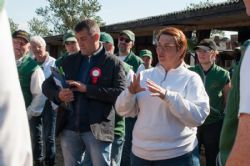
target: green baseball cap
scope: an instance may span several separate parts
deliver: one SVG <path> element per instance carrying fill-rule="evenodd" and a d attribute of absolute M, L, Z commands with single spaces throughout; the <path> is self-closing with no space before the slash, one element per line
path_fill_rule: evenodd
<path fill-rule="evenodd" d="M 114 41 L 111 35 L 105 32 L 101 32 L 100 37 L 100 42 L 112 43 L 110 44 L 114 45 Z"/>
<path fill-rule="evenodd" d="M 151 51 L 147 49 L 142 49 L 144 50 L 141 50 L 139 54 L 141 58 L 142 57 L 150 57 L 152 60 L 152 52 Z"/>
<path fill-rule="evenodd" d="M 63 38 L 63 42 L 65 45 L 65 42 L 71 42 L 69 41 L 77 42 L 77 39 L 76 39 L 74 31 L 70 30 L 69 30 L 64 34 Z"/>
<path fill-rule="evenodd" d="M 123 30 L 120 34 L 120 35 L 125 34 L 127 36 L 128 36 L 129 39 L 134 42 L 135 40 L 135 35 L 132 31 L 128 30 Z"/>

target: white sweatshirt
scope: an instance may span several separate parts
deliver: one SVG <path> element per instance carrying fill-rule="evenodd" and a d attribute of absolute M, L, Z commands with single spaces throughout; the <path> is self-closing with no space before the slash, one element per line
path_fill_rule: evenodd
<path fill-rule="evenodd" d="M 202 124 L 209 113 L 209 99 L 202 82 L 199 76 L 195 73 L 189 70 L 182 65 L 177 68 L 166 72 L 162 66 L 158 65 L 155 67 L 141 72 L 141 79 L 140 83 L 142 87 L 146 87 L 146 80 L 150 79 L 167 90 L 167 91 L 164 101 L 158 97 L 154 97 L 150 96 L 150 92 L 147 90 L 134 95 L 129 93 L 128 89 L 124 90 L 119 96 L 116 103 L 116 110 L 119 115 L 127 117 L 133 117 L 137 115 L 138 117 L 133 130 L 132 152 L 139 157 L 148 160 L 160 160 L 174 158 L 185 154 L 193 150 L 197 145 L 196 132 L 197 128 L 196 127 Z"/>

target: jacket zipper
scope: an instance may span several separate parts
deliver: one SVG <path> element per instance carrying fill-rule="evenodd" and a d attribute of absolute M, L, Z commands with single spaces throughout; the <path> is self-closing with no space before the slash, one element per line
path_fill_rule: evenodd
<path fill-rule="evenodd" d="M 162 86 L 162 83 L 166 80 L 167 76 L 167 72 L 168 73 L 165 69 L 165 73 L 164 78 L 160 83 L 160 86 Z"/>

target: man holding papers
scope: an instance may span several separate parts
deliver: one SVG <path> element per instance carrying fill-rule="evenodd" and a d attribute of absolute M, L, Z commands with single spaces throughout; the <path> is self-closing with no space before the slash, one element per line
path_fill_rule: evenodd
<path fill-rule="evenodd" d="M 117 97 L 124 88 L 126 83 L 125 74 L 122 63 L 114 56 L 106 52 L 103 46 L 99 41 L 100 35 L 100 30 L 98 25 L 94 20 L 86 19 L 77 24 L 75 28 L 76 37 L 80 47 L 80 52 L 66 57 L 63 61 L 61 65 L 70 88 L 60 89 L 55 83 L 55 82 L 52 76 L 43 83 L 43 92 L 49 99 L 58 104 L 71 101 L 73 109 L 67 118 L 67 123 L 61 134 L 61 145 L 63 153 L 64 161 L 65 166 L 70 166 L 78 164 L 81 165 L 84 151 L 86 151 L 90 155 L 93 165 L 110 165 L 111 148 L 111 144 L 114 138 L 114 122 L 115 114 L 114 105 Z"/>

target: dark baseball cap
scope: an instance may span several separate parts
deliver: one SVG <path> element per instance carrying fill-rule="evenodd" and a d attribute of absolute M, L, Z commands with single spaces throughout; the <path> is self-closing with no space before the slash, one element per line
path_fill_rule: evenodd
<path fill-rule="evenodd" d="M 23 30 L 19 30 L 15 31 L 12 35 L 12 38 L 21 38 L 27 41 L 28 43 L 30 41 L 30 37 L 29 33 Z"/>
<path fill-rule="evenodd" d="M 217 49 L 216 42 L 215 44 L 214 40 L 210 39 L 205 39 L 201 40 L 199 44 L 194 48 L 197 49 L 199 48 L 207 51 L 212 50 L 216 51 Z"/>

